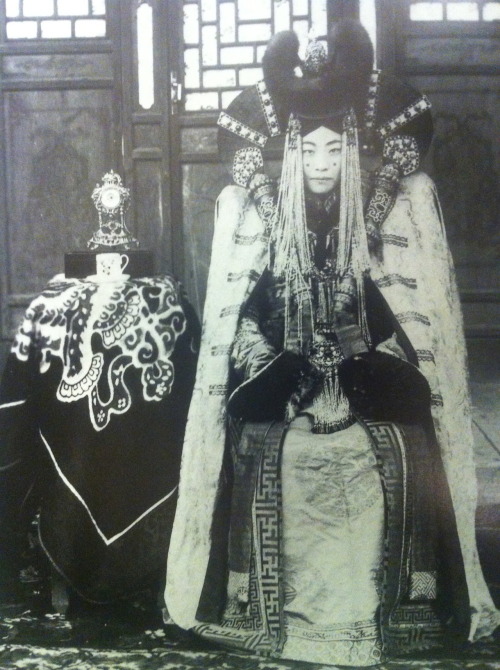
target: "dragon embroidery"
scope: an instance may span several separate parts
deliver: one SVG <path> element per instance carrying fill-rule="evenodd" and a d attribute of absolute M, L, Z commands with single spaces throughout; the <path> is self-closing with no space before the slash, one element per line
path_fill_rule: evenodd
<path fill-rule="evenodd" d="M 90 417 L 95 430 L 100 431 L 107 426 L 113 414 L 124 414 L 131 407 L 133 400 L 127 381 L 127 369 L 132 368 L 138 371 L 144 401 L 159 401 L 171 392 L 175 371 L 171 358 L 177 339 L 186 330 L 186 320 L 178 298 L 178 288 L 174 281 L 166 277 L 153 277 L 126 281 L 119 284 L 108 282 L 98 284 L 79 280 L 54 281 L 30 304 L 15 338 L 12 351 L 20 361 L 27 361 L 31 351 L 36 349 L 41 374 L 49 369 L 54 358 L 61 359 L 63 372 L 57 391 L 57 399 L 62 402 L 74 402 L 87 397 Z"/>

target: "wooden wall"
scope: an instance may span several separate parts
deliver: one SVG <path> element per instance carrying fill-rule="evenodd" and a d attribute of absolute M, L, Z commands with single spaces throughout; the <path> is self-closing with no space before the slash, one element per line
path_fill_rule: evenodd
<path fill-rule="evenodd" d="M 436 182 L 443 212 L 449 243 L 455 263 L 462 300 L 467 335 L 471 338 L 500 338 L 500 141 L 500 100 L 498 95 L 500 79 L 500 46 L 498 22 L 469 21 L 409 22 L 405 8 L 406 2 L 401 2 L 391 16 L 387 15 L 386 31 L 392 22 L 394 39 L 391 53 L 386 54 L 387 61 L 398 74 L 427 94 L 432 102 L 435 134 L 425 168 Z"/>

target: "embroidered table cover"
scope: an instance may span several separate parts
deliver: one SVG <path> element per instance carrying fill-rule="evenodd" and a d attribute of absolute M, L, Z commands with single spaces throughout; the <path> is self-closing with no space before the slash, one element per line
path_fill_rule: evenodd
<path fill-rule="evenodd" d="M 2 522 L 12 525 L 30 515 L 25 510 L 40 511 L 39 530 L 41 543 L 54 565 L 82 595 L 99 600 L 132 588 L 159 565 L 163 569 L 176 499 L 183 434 L 194 378 L 199 323 L 179 284 L 169 275 L 131 279 L 125 276 L 114 281 L 68 279 L 58 274 L 30 304 L 18 330 L 4 372 L 0 389 L 0 488 L 4 488 Z"/>

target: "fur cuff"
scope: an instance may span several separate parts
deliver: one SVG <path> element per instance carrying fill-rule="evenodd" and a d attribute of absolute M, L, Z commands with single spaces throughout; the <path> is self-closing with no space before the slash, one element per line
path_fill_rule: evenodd
<path fill-rule="evenodd" d="M 338 369 L 341 385 L 353 409 L 364 419 L 379 421 L 392 421 L 412 424 L 421 422 L 427 417 L 430 407 L 430 389 L 427 381 L 418 368 L 390 354 L 376 351 L 358 354 L 342 362 Z"/>

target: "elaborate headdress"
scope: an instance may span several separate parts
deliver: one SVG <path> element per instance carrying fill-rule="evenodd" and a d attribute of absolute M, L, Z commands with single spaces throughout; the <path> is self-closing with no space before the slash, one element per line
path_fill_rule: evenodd
<path fill-rule="evenodd" d="M 352 107 L 357 115 L 361 118 L 365 110 L 366 94 L 373 66 L 374 56 L 373 47 L 367 32 L 359 22 L 351 20 L 344 20 L 333 25 L 328 37 L 328 54 L 324 48 L 323 43 L 313 38 L 308 45 L 304 62 L 298 58 L 298 37 L 291 31 L 284 31 L 276 34 L 271 38 L 263 58 L 264 81 L 276 105 L 286 113 L 294 112 L 306 116 L 327 116 L 343 108 Z M 297 76 L 295 67 L 301 65 L 302 77 Z"/>
<path fill-rule="evenodd" d="M 300 297 L 306 294 L 305 287 L 313 269 L 307 226 L 304 187 L 300 117 L 292 114 L 289 121 L 276 210 L 273 219 L 270 239 L 271 247 L 270 254 L 274 274 L 285 279 L 288 289 L 292 286 L 300 304 Z M 356 117 L 352 108 L 342 115 L 342 139 L 339 235 L 335 263 L 337 276 L 339 281 L 348 274 L 354 278 L 357 288 L 359 322 L 365 339 L 369 341 L 364 305 L 363 277 L 369 266 L 368 246 L 364 224 Z M 318 120 L 317 126 L 323 125 L 323 120 Z"/>
<path fill-rule="evenodd" d="M 340 387 L 337 371 L 340 355 L 333 340 L 327 335 L 331 330 L 336 309 L 344 310 L 345 305 L 335 300 L 342 291 L 341 286 L 348 281 L 355 289 L 346 298 L 357 305 L 358 321 L 365 343 L 369 344 L 364 292 L 364 275 L 369 267 L 369 255 L 364 223 L 355 100 L 348 93 L 345 83 L 337 96 L 333 96 L 326 82 L 331 83 L 332 76 L 327 67 L 326 54 L 317 42 L 312 41 L 306 53 L 303 81 L 295 82 L 291 79 L 295 107 L 289 117 L 277 203 L 270 234 L 270 260 L 274 274 L 284 279 L 286 288 L 285 337 L 285 349 L 296 347 L 299 351 L 303 352 L 303 313 L 313 313 L 311 293 L 316 292 L 317 301 L 312 347 L 309 354 L 323 374 L 322 390 L 314 396 L 315 431 L 326 432 L 344 427 L 351 421 L 349 405 Z M 314 271 L 306 214 L 302 144 L 302 137 L 323 125 L 341 135 L 340 209 L 338 239 L 331 262 L 336 274 L 327 280 L 311 281 Z M 290 315 L 292 299 L 295 304 L 296 322 L 291 324 Z M 366 81 L 371 70 L 371 62 L 367 62 L 362 80 Z M 280 85 L 273 81 L 270 86 Z"/>
<path fill-rule="evenodd" d="M 365 209 L 365 222 L 371 250 L 375 250 L 380 241 L 379 231 L 393 204 L 399 178 L 417 169 L 430 144 L 433 131 L 429 100 L 412 87 L 387 73 L 373 69 L 373 48 L 368 33 L 358 21 L 342 20 L 333 25 L 327 39 L 328 55 L 321 42 L 311 41 L 304 63 L 299 58 L 299 39 L 293 31 L 282 31 L 271 38 L 263 58 L 264 80 L 242 91 L 219 117 L 219 154 L 228 164 L 236 184 L 248 189 L 255 200 L 264 221 L 271 222 L 274 184 L 264 164 L 262 149 L 281 147 L 291 113 L 301 116 L 303 125 L 307 117 L 328 117 L 334 111 L 353 109 L 356 117 L 361 152 L 376 153 L 382 163 L 375 175 Z M 302 70 L 302 78 L 295 73 L 298 65 Z"/>

